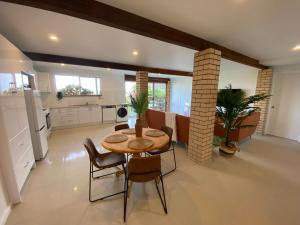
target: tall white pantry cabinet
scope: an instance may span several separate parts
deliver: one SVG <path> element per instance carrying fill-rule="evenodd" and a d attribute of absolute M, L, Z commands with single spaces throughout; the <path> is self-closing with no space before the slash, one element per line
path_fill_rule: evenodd
<path fill-rule="evenodd" d="M 31 169 L 35 164 L 28 121 L 27 116 L 24 94 L 22 90 L 15 93 L 0 94 L 0 122 L 1 126 L 0 133 L 0 142 L 1 146 L 0 153 L 0 160 L 2 173 L 5 179 L 8 194 L 12 203 L 17 203 L 21 201 L 21 190 L 29 174 Z"/>
<path fill-rule="evenodd" d="M 6 202 L 2 199 L 0 199 L 1 205 L 8 205 L 21 202 L 21 191 L 32 168 L 35 164 L 28 121 L 24 94 L 23 90 L 24 80 L 20 72 L 23 71 L 29 73 L 33 72 L 32 62 L 17 48 L 3 36 L 0 33 L 0 159 L 1 181 L 4 181 L 4 189 L 0 188 L 1 195 L 7 197 L 8 202 Z M 0 211 L 0 220 L 3 221 L 5 212 Z"/>

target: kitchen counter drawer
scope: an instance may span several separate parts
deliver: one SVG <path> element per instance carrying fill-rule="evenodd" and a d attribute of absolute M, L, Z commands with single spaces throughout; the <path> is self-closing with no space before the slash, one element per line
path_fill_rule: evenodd
<path fill-rule="evenodd" d="M 32 146 L 30 146 L 25 152 L 16 164 L 14 168 L 17 182 L 18 188 L 20 192 L 26 180 L 35 161 L 34 158 Z"/>
<path fill-rule="evenodd" d="M 59 108 L 59 112 L 62 114 L 67 113 L 77 113 L 77 108 L 62 108 L 60 110 Z"/>
<path fill-rule="evenodd" d="M 18 161 L 29 147 L 32 146 L 30 132 L 28 127 L 26 128 L 14 138 L 9 142 L 9 147 L 13 163 L 17 163 Z"/>

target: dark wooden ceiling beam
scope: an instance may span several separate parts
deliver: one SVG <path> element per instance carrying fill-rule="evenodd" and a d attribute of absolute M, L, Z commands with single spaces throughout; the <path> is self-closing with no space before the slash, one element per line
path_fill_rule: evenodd
<path fill-rule="evenodd" d="M 134 33 L 170 43 L 200 51 L 209 48 L 214 48 L 220 50 L 223 58 L 247 65 L 262 69 L 266 69 L 267 67 L 259 63 L 259 61 L 255 59 L 222 46 L 211 42 L 201 38 L 178 30 L 128 12 L 94 0 L 47 0 L 4 0 L 5 2 L 9 2 L 33 7 L 59 13 L 86 20 L 105 25 Z"/>
<path fill-rule="evenodd" d="M 171 80 L 169 78 L 153 77 L 148 77 L 148 82 L 163 83 L 167 83 Z M 125 81 L 136 81 L 136 77 L 135 75 L 131 75 L 125 74 Z"/>
<path fill-rule="evenodd" d="M 134 65 L 119 63 L 111 62 L 96 60 L 79 58 L 66 56 L 53 55 L 49 54 L 38 53 L 28 52 L 24 52 L 24 54 L 28 56 L 31 60 L 36 61 L 48 62 L 53 63 L 61 63 L 75 65 L 88 66 L 93 67 L 106 68 L 122 70 L 135 71 L 147 71 L 151 73 L 156 73 L 173 75 L 184 76 L 192 76 L 192 72 L 183 71 L 167 69 L 142 66 Z"/>

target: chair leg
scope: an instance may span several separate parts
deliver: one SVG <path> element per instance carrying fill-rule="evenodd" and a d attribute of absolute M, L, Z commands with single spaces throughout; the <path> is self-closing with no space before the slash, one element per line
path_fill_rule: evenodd
<path fill-rule="evenodd" d="M 123 217 L 125 223 L 126 222 L 126 218 L 127 206 L 128 188 L 128 180 L 125 176 L 124 188 L 125 192 L 124 190 L 124 213 Z"/>
<path fill-rule="evenodd" d="M 91 197 L 91 185 L 92 171 L 92 165 L 90 161 L 90 165 L 89 178 L 89 201 L 92 202 Z"/>
<path fill-rule="evenodd" d="M 93 174 L 95 171 L 93 171 L 93 167 L 92 162 L 90 162 L 90 166 L 89 179 L 89 201 L 91 202 L 95 202 L 99 200 L 103 200 L 110 197 L 120 194 L 124 193 L 124 191 L 119 192 L 105 196 L 101 197 L 102 198 L 92 199 L 91 196 L 91 185 L 92 179 L 104 177 L 112 174 L 116 174 L 114 173 L 116 172 L 110 173 L 96 177 L 93 176 Z M 124 169 L 124 165 L 122 163 L 122 165 Z M 96 171 L 100 171 L 101 170 L 96 170 Z"/>
<path fill-rule="evenodd" d="M 168 211 L 167 213 L 167 207 L 166 203 L 165 194 L 163 180 L 162 175 L 160 175 L 160 180 L 162 185 L 163 197 L 161 194 L 159 190 L 159 189 L 156 179 L 155 182 L 156 188 L 162 204 L 165 212 L 167 215 Z"/>
<path fill-rule="evenodd" d="M 173 149 L 172 147 L 173 154 L 174 164 L 174 168 L 171 170 L 163 174 L 163 176 L 170 174 L 170 173 L 175 171 L 177 167 L 176 157 L 175 153 L 175 149 L 173 143 L 172 144 Z"/>

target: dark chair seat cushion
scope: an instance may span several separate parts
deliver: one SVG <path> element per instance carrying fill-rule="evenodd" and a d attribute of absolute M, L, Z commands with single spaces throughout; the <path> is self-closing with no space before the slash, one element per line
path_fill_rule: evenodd
<path fill-rule="evenodd" d="M 168 149 L 155 149 L 148 152 L 148 153 L 152 155 L 155 155 L 163 153 L 169 151 Z"/>
<path fill-rule="evenodd" d="M 95 166 L 101 169 L 118 166 L 119 165 L 124 164 L 126 163 L 126 159 L 124 154 L 110 152 L 108 153 L 104 153 L 98 156 L 95 160 Z"/>

